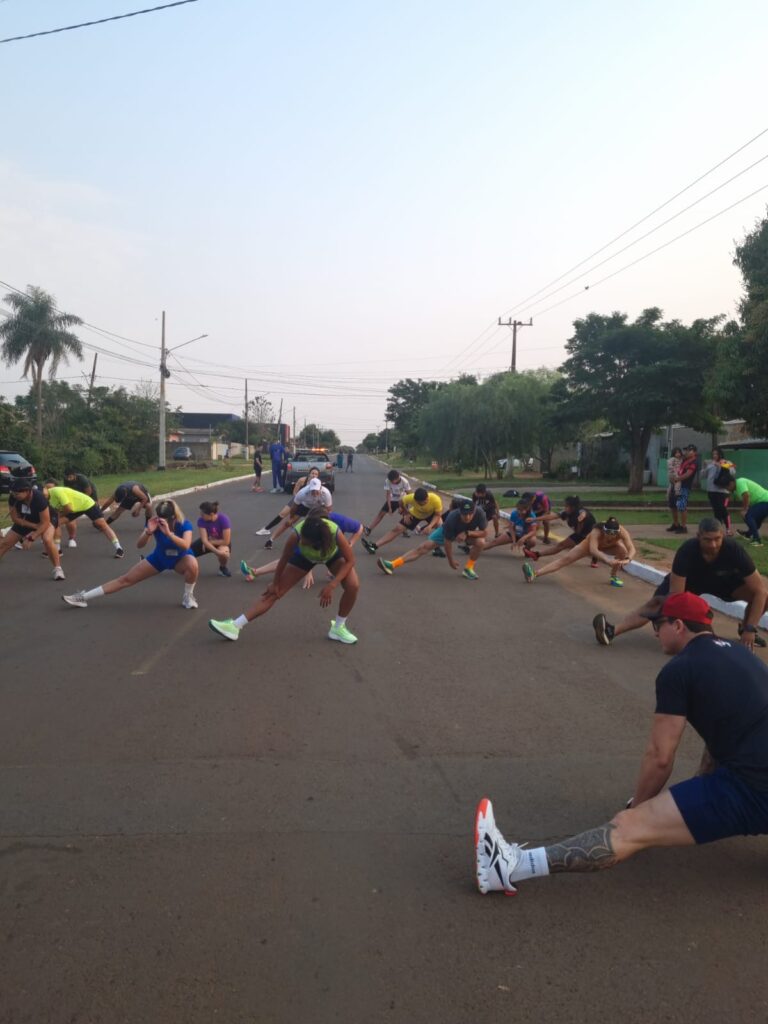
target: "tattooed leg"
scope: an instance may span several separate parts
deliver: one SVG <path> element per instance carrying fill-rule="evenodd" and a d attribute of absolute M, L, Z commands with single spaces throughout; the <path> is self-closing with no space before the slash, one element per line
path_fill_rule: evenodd
<path fill-rule="evenodd" d="M 587 831 L 546 848 L 546 854 L 550 872 L 592 872 L 612 867 L 618 862 L 613 846 L 613 833 L 616 828 L 614 823 L 610 822 L 602 826 Z"/>

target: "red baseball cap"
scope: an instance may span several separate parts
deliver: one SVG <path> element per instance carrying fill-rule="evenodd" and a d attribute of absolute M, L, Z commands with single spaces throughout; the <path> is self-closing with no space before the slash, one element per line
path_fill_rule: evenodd
<path fill-rule="evenodd" d="M 677 619 L 707 625 L 712 625 L 713 613 L 707 602 L 700 596 L 687 592 L 667 596 L 659 612 L 652 617 L 651 621 L 661 618 Z"/>

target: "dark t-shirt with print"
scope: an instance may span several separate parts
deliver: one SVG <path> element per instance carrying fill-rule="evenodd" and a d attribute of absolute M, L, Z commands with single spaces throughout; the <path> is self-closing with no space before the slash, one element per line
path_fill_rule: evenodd
<path fill-rule="evenodd" d="M 443 522 L 443 534 L 446 540 L 453 541 L 462 533 L 468 531 L 481 530 L 485 530 L 487 526 L 487 518 L 484 511 L 476 506 L 471 522 L 466 523 L 462 518 L 461 513 L 458 509 L 450 512 Z"/>
<path fill-rule="evenodd" d="M 684 716 L 702 738 L 713 758 L 755 789 L 768 792 L 768 667 L 742 645 L 718 639 L 711 634 L 701 634 L 694 639 L 660 671 L 656 681 L 656 713 Z"/>
<path fill-rule="evenodd" d="M 755 564 L 747 553 L 737 541 L 725 537 L 717 558 L 712 562 L 708 563 L 704 560 L 698 539 L 694 538 L 683 543 L 675 554 L 671 572 L 686 579 L 685 590 L 695 594 L 707 593 L 729 601 L 734 590 L 741 586 L 746 578 L 755 572 Z"/>
<path fill-rule="evenodd" d="M 9 498 L 9 508 L 15 508 L 18 515 L 25 520 L 30 522 L 39 524 L 41 521 L 41 514 L 49 505 L 48 501 L 43 494 L 38 488 L 34 488 L 30 496 L 23 500 L 16 498 L 12 492 Z"/>

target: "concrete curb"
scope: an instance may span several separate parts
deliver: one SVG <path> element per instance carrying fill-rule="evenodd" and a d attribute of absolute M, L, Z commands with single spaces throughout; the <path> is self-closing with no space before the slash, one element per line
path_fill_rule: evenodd
<path fill-rule="evenodd" d="M 667 574 L 652 566 L 632 560 L 623 570 L 628 574 L 652 585 L 658 587 Z M 742 621 L 747 604 L 743 601 L 725 602 L 713 595 L 705 594 L 703 596 L 713 609 L 728 617 Z M 424 480 L 417 480 L 416 482 L 453 498 L 469 496 L 443 491 L 436 485 Z M 759 625 L 768 630 L 768 612 L 759 619 Z M 500 510 L 501 517 L 509 519 L 509 514 Z M 407 470 L 398 470 L 407 476 Z M 416 479 L 409 476 L 408 479 Z"/>
<path fill-rule="evenodd" d="M 243 476 L 232 477 L 180 490 L 152 496 L 153 501 L 157 501 L 195 493 L 214 487 L 226 484 L 251 479 L 253 476 L 253 472 Z"/>

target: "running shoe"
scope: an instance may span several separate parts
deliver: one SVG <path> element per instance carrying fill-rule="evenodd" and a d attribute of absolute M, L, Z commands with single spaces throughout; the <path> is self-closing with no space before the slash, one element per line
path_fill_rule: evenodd
<path fill-rule="evenodd" d="M 522 853 L 520 845 L 507 843 L 496 826 L 491 801 L 485 798 L 480 801 L 476 812 L 475 831 L 476 874 L 478 890 L 484 894 L 495 891 L 500 891 L 510 895 L 517 894 L 517 889 L 510 881 L 510 876 L 519 863 Z"/>
<path fill-rule="evenodd" d="M 240 571 L 247 580 L 251 581 L 255 578 L 252 569 L 243 558 L 240 563 Z"/>
<path fill-rule="evenodd" d="M 393 567 L 392 562 L 385 559 L 379 557 L 376 563 L 379 568 L 387 575 L 392 575 L 394 571 Z"/>
<path fill-rule="evenodd" d="M 233 575 L 227 565 L 221 565 L 218 570 L 220 575 L 229 578 Z"/>
<path fill-rule="evenodd" d="M 533 583 L 536 577 L 536 573 L 532 566 L 528 562 L 524 562 L 522 566 L 522 570 L 526 583 Z"/>
<path fill-rule="evenodd" d="M 442 548 L 438 546 L 432 552 L 432 557 L 442 558 L 446 558 L 446 555 Z"/>
<path fill-rule="evenodd" d="M 459 544 L 458 546 L 461 551 L 466 554 L 469 554 L 471 549 L 469 545 L 465 544 Z"/>
<path fill-rule="evenodd" d="M 596 558 L 592 558 L 590 564 L 590 568 L 594 569 L 599 568 L 599 560 Z"/>
<path fill-rule="evenodd" d="M 122 559 L 124 557 L 125 553 L 124 549 L 120 546 L 116 546 L 114 554 L 114 558 L 118 559 Z"/>
<path fill-rule="evenodd" d="M 615 632 L 615 627 L 607 621 L 606 617 L 602 612 L 594 617 L 592 624 L 598 644 L 605 646 L 609 646 L 614 638 Z"/>
<path fill-rule="evenodd" d="M 624 581 L 619 578 L 620 577 L 613 575 L 615 576 L 611 576 L 609 582 L 610 586 L 619 588 L 624 586 Z"/>
<path fill-rule="evenodd" d="M 346 644 L 355 644 L 358 638 L 348 630 L 345 624 L 337 627 L 335 620 L 332 620 L 330 629 L 326 638 Z"/>
<path fill-rule="evenodd" d="M 475 570 L 471 568 L 465 567 L 462 573 L 462 576 L 467 579 L 474 580 L 480 579 Z"/>
<path fill-rule="evenodd" d="M 72 539 L 71 538 L 68 542 L 67 547 L 72 549 L 77 548 L 77 544 L 76 540 Z"/>
<path fill-rule="evenodd" d="M 182 601 L 182 607 L 186 609 L 198 609 L 198 603 L 193 594 L 184 594 Z"/>
<path fill-rule="evenodd" d="M 363 532 L 365 537 L 369 537 L 371 533 L 371 529 L 367 526 L 363 526 Z"/>
<path fill-rule="evenodd" d="M 58 566 L 53 568 L 52 576 L 53 580 L 65 580 L 65 575 L 61 566 Z"/>
<path fill-rule="evenodd" d="M 533 561 L 537 561 L 540 557 L 540 553 L 527 547 L 523 547 L 523 552 L 525 557 Z"/>
<path fill-rule="evenodd" d="M 23 545 L 21 541 L 17 541 L 14 546 L 16 550 L 23 550 Z M 47 554 L 46 552 L 46 556 L 47 558 Z"/>
<path fill-rule="evenodd" d="M 764 545 L 763 544 L 762 540 L 753 540 L 750 542 L 750 546 L 757 547 L 761 547 Z"/>
<path fill-rule="evenodd" d="M 265 550 L 271 550 L 273 546 L 273 541 L 271 538 L 266 541 L 264 546 Z"/>
<path fill-rule="evenodd" d="M 88 607 L 84 591 L 82 591 L 69 595 L 62 595 L 62 600 L 69 605 L 84 608 Z"/>
<path fill-rule="evenodd" d="M 209 620 L 209 628 L 224 638 L 232 641 L 236 641 L 239 635 L 240 629 L 235 623 L 232 618 L 227 620 Z"/>
<path fill-rule="evenodd" d="M 270 536 L 271 531 L 265 527 L 266 528 L 261 528 L 255 532 L 255 536 Z"/>
<path fill-rule="evenodd" d="M 740 530 L 740 529 L 735 532 L 739 535 L 746 538 L 750 538 L 752 536 L 751 535 L 750 531 L 746 530 Z"/>
<path fill-rule="evenodd" d="M 377 550 L 377 546 L 375 542 L 370 541 L 365 538 L 361 538 L 361 543 L 366 550 L 371 554 L 375 554 Z"/>

